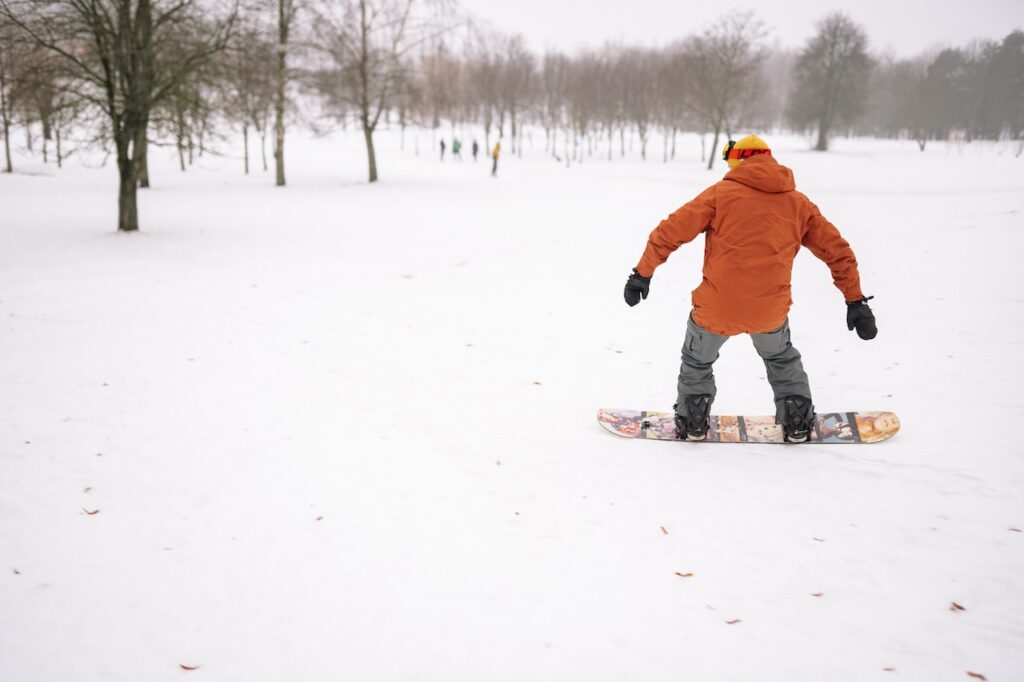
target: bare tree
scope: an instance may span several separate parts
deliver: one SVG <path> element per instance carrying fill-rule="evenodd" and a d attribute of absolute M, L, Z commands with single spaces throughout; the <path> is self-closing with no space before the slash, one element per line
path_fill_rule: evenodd
<path fill-rule="evenodd" d="M 224 54 L 220 66 L 223 81 L 225 114 L 241 128 L 243 136 L 243 168 L 246 175 L 250 173 L 249 131 L 253 127 L 259 132 L 265 128 L 262 119 L 273 104 L 275 97 L 275 80 L 271 71 L 265 65 L 270 62 L 276 47 L 262 27 L 247 19 L 237 32 L 231 44 Z"/>
<path fill-rule="evenodd" d="M 440 127 L 442 120 L 446 120 L 454 126 L 460 115 L 463 103 L 462 80 L 463 63 L 450 52 L 443 40 L 438 43 L 426 52 L 419 61 L 420 81 L 422 85 L 422 105 L 431 128 L 436 130 Z M 404 67 L 397 71 L 395 82 L 392 87 L 393 96 L 397 95 L 400 84 L 406 80 L 408 75 Z"/>
<path fill-rule="evenodd" d="M 81 82 L 79 94 L 107 114 L 115 148 L 120 181 L 118 231 L 137 231 L 139 227 L 136 193 L 141 165 L 138 150 L 144 139 L 153 109 L 163 101 L 200 65 L 224 48 L 232 30 L 238 6 L 233 5 L 225 18 L 213 23 L 202 22 L 203 14 L 197 2 L 183 0 L 0 0 L 0 15 L 24 30 L 37 45 L 59 56 Z M 170 51 L 180 56 L 172 61 L 164 58 Z"/>
<path fill-rule="evenodd" d="M 635 126 L 641 140 L 641 159 L 647 160 L 647 146 L 651 126 L 657 111 L 657 75 L 659 67 L 659 57 L 654 51 L 642 49 L 629 49 L 619 57 L 622 61 L 626 86 L 625 92 L 624 111 L 627 119 Z"/>
<path fill-rule="evenodd" d="M 692 105 L 696 114 L 714 134 L 707 168 L 711 169 L 717 156 L 714 152 L 718 147 L 720 133 L 725 132 L 728 136 L 737 123 L 743 100 L 752 92 L 759 66 L 766 54 L 760 43 L 765 35 L 763 25 L 750 11 L 727 16 L 703 34 L 690 40 L 687 47 L 693 69 L 694 85 Z"/>
<path fill-rule="evenodd" d="M 10 131 L 13 110 L 17 102 L 18 86 L 23 65 L 23 54 L 12 24 L 0 14 L 0 126 L 3 132 L 5 156 L 5 173 L 13 173 L 13 167 L 10 140 Z"/>
<path fill-rule="evenodd" d="M 662 55 L 656 76 L 658 117 L 664 131 L 663 150 L 663 162 L 669 161 L 669 142 L 671 142 L 671 159 L 676 157 L 676 138 L 678 131 L 687 125 L 692 93 L 692 75 L 687 54 L 677 45 L 665 51 Z"/>
<path fill-rule="evenodd" d="M 540 122 L 545 131 L 546 145 L 545 150 L 550 152 L 554 158 L 558 159 L 556 143 L 554 137 L 556 131 L 564 125 L 566 93 L 568 84 L 570 61 L 564 54 L 556 52 L 549 52 L 543 57 L 540 73 L 540 91 L 538 111 Z"/>
<path fill-rule="evenodd" d="M 288 68 L 286 63 L 291 29 L 298 10 L 297 0 L 276 0 L 276 6 L 278 18 L 277 27 L 276 91 L 274 103 L 275 121 L 274 155 L 276 170 L 276 186 L 282 186 L 286 185 L 285 172 L 284 150 L 285 132 L 285 118 L 287 91 L 287 86 L 290 79 Z"/>
<path fill-rule="evenodd" d="M 827 15 L 818 25 L 817 32 L 801 53 L 796 65 L 796 86 L 789 108 L 790 120 L 800 127 L 812 122 L 817 128 L 816 151 L 827 151 L 829 133 L 835 123 L 842 121 L 851 121 L 863 112 L 869 76 L 872 68 L 872 61 L 867 52 L 867 39 L 865 31 L 841 12 Z"/>
<path fill-rule="evenodd" d="M 442 5 L 422 0 L 333 0 L 316 10 L 313 22 L 316 46 L 330 61 L 327 82 L 333 81 L 337 100 L 350 104 L 355 111 L 363 132 L 367 150 L 369 183 L 379 179 L 373 135 L 389 105 L 391 97 L 405 77 L 406 57 L 413 51 L 442 34 L 449 27 L 443 20 L 445 9 Z"/>
<path fill-rule="evenodd" d="M 531 101 L 535 77 L 535 57 L 526 49 L 522 36 L 517 35 L 506 38 L 503 42 L 504 58 L 500 76 L 500 92 L 501 110 L 509 115 L 512 151 L 521 156 L 522 151 L 520 129 L 521 118 Z"/>
<path fill-rule="evenodd" d="M 568 72 L 568 80 L 566 92 L 567 116 L 565 134 L 565 152 L 567 166 L 571 158 L 580 163 L 583 159 L 583 141 L 589 138 L 597 124 L 602 96 L 600 73 L 608 65 L 602 56 L 592 51 L 582 54 L 571 62 Z"/>
<path fill-rule="evenodd" d="M 504 56 L 493 47 L 499 38 L 488 34 L 477 34 L 476 43 L 470 58 L 468 89 L 476 99 L 485 135 L 485 149 L 490 149 L 490 135 L 495 122 L 495 116 L 500 108 L 501 94 L 500 75 L 503 71 Z"/>

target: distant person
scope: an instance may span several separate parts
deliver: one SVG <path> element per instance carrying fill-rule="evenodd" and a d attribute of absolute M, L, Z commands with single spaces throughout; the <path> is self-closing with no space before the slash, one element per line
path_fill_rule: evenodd
<path fill-rule="evenodd" d="M 472 145 L 472 153 L 474 161 L 477 161 L 477 159 L 480 147 L 476 139 L 474 139 Z"/>
<path fill-rule="evenodd" d="M 446 149 L 446 144 L 443 138 L 440 142 L 440 158 L 443 162 Z"/>
<path fill-rule="evenodd" d="M 458 160 L 462 161 L 461 152 L 462 143 L 458 138 L 454 138 L 452 145 L 452 155 L 453 159 L 457 158 Z"/>
<path fill-rule="evenodd" d="M 712 367 L 719 356 L 719 349 L 732 335 L 749 334 L 766 367 L 775 402 L 775 422 L 781 425 L 786 443 L 808 442 L 815 420 L 809 383 L 799 352 L 791 345 L 788 315 L 791 304 L 791 277 L 795 255 L 804 246 L 827 265 L 846 303 L 848 330 L 856 329 L 860 339 L 873 339 L 877 333 L 875 318 L 861 289 L 857 259 L 849 244 L 806 196 L 796 190 L 792 171 L 775 160 L 767 143 L 755 134 L 728 144 L 722 154 L 730 169 L 722 179 L 670 215 L 651 232 L 643 255 L 626 282 L 624 300 L 631 307 L 647 297 L 654 270 L 682 245 L 705 233 L 703 282 L 694 292 L 682 353 L 674 420 L 681 439 L 705 440 L 709 427 L 709 410 L 717 392 Z"/>
<path fill-rule="evenodd" d="M 493 161 L 492 172 L 492 176 L 496 178 L 499 157 L 501 152 L 501 147 L 500 140 L 496 142 L 491 154 Z"/>

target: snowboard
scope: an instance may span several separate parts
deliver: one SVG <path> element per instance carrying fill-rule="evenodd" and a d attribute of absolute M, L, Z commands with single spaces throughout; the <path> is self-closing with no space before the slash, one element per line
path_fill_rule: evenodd
<path fill-rule="evenodd" d="M 661 440 L 673 440 L 687 442 L 766 443 L 784 444 L 782 428 L 775 421 L 774 416 L 741 416 L 711 415 L 707 438 L 702 441 L 687 441 L 677 435 L 673 414 L 668 412 L 600 409 L 597 415 L 599 423 L 608 430 L 622 437 Z M 865 412 L 817 413 L 809 443 L 830 444 L 876 443 L 886 440 L 896 434 L 900 426 L 898 417 L 893 412 Z"/>

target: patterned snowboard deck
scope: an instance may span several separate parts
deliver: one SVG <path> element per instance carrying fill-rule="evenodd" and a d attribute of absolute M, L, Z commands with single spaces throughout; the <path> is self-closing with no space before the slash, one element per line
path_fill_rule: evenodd
<path fill-rule="evenodd" d="M 878 411 L 872 412 L 821 413 L 816 415 L 816 423 L 810 439 L 810 443 L 831 444 L 876 443 L 886 440 L 896 434 L 900 426 L 898 417 L 892 412 Z M 601 425 L 615 434 L 630 438 L 686 441 L 677 436 L 672 412 L 600 409 L 597 416 Z M 711 415 L 707 439 L 702 442 L 757 443 L 784 443 L 781 426 L 776 424 L 774 416 L 739 416 Z"/>

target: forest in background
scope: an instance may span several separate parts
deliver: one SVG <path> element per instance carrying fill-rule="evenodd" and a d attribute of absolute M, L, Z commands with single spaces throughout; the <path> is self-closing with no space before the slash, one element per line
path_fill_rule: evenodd
<path fill-rule="evenodd" d="M 820 18 L 808 43 L 792 49 L 767 46 L 769 28 L 754 12 L 730 13 L 661 47 L 612 44 L 575 52 L 529 50 L 525 39 L 482 24 L 447 0 L 248 0 L 229 3 L 198 0 L 0 0 L 0 119 L 5 149 L 0 169 L 13 173 L 12 137 L 20 134 L 25 150 L 59 166 L 78 149 L 100 148 L 114 153 L 120 177 L 118 230 L 138 230 L 137 189 L 149 186 L 148 145 L 173 145 L 184 171 L 198 154 L 216 151 L 242 136 L 244 173 L 257 164 L 273 169 L 277 186 L 286 185 L 285 143 L 288 126 L 301 125 L 323 132 L 342 127 L 357 130 L 365 139 L 368 181 L 381 178 L 373 137 L 381 127 L 479 131 L 487 149 L 500 138 L 508 154 L 521 155 L 526 125 L 544 130 L 546 152 L 561 163 L 581 162 L 587 155 L 610 159 L 625 153 L 626 135 L 637 136 L 643 159 L 657 155 L 648 146 L 654 131 L 661 133 L 663 161 L 674 157 L 676 135 L 696 132 L 709 142 L 702 156 L 711 169 L 721 143 L 738 132 L 787 131 L 811 135 L 815 149 L 827 151 L 830 137 L 854 135 L 915 140 L 923 151 L 931 140 L 1005 140 L 1019 156 L 1024 146 L 1024 32 L 1016 28 L 1001 39 L 978 41 L 904 59 L 874 53 L 866 30 L 850 15 L 836 12 Z"/>

